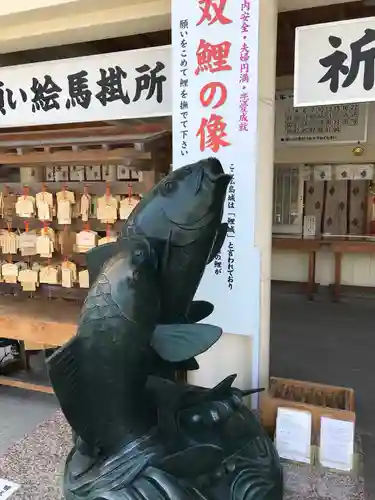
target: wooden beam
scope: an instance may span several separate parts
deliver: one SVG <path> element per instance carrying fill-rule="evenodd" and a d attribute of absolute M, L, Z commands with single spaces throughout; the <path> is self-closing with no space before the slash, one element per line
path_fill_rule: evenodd
<path fill-rule="evenodd" d="M 23 155 L 19 155 L 15 153 L 0 152 L 0 164 L 12 166 L 30 165 L 43 166 L 50 164 L 66 165 L 105 164 L 121 164 L 128 159 L 145 160 L 151 159 L 151 154 L 139 152 L 131 148 L 119 148 L 106 151 L 101 149 L 90 149 L 74 152 L 76 151 L 36 152 L 28 152 Z"/>
<path fill-rule="evenodd" d="M 115 129 L 114 127 L 96 127 L 92 128 L 69 130 L 58 130 L 48 131 L 10 133 L 0 134 L 0 148 L 37 147 L 58 145 L 87 144 L 117 144 L 115 143 L 129 144 L 153 142 L 163 139 L 169 138 L 171 134 L 168 130 L 162 130 L 155 132 L 148 132 L 138 133 L 130 130 L 126 134 L 124 130 Z"/>
<path fill-rule="evenodd" d="M 112 126 L 108 126 L 100 127 L 97 126 L 93 127 L 87 127 L 67 129 L 53 129 L 41 131 L 33 131 L 20 129 L 20 131 L 14 132 L 2 133 L 0 128 L 0 147 L 14 143 L 24 145 L 26 141 L 41 141 L 47 139 L 68 139 L 72 137 L 80 137 L 101 136 L 116 135 L 116 128 Z"/>
<path fill-rule="evenodd" d="M 32 182 L 28 183 L 12 182 L 6 182 L 7 190 L 11 193 L 22 193 L 24 187 L 28 185 L 30 194 L 34 195 L 42 191 L 43 187 L 45 187 L 47 191 L 54 194 L 62 190 L 62 186 L 78 194 L 83 194 L 85 186 L 91 195 L 103 195 L 105 191 L 105 182 L 99 181 L 88 181 L 80 182 L 76 181 L 60 182 L 48 181 L 50 182 Z M 128 191 L 128 184 L 131 183 L 135 193 L 143 194 L 147 189 L 143 182 L 135 181 L 113 181 L 108 183 L 110 187 L 111 194 L 115 196 L 120 195 L 126 195 Z M 25 222 L 20 218 L 14 216 L 12 223 L 17 224 L 19 219 L 22 224 Z M 36 218 L 34 219 L 30 219 L 30 223 L 33 221 L 40 226 L 40 221 Z M 55 222 L 57 221 L 52 221 L 51 224 Z"/>
<path fill-rule="evenodd" d="M 129 168 L 140 171 L 149 171 L 153 169 L 153 161 L 150 159 L 135 159 L 127 158 L 129 159 L 124 159 L 122 162 L 123 165 Z"/>
<path fill-rule="evenodd" d="M 58 51 L 64 52 L 76 53 L 80 55 L 88 55 L 96 53 L 104 53 L 121 51 L 125 50 L 142 48 L 142 39 L 138 33 L 132 35 L 109 39 L 105 39 L 86 42 L 63 45 L 57 48 L 53 47 L 49 48 L 48 58 L 46 58 L 46 49 L 42 48 L 9 53 L 5 54 L 5 65 L 22 64 L 33 61 L 34 62 L 44 61 L 47 59 L 60 59 L 57 55 Z M 171 30 L 163 30 L 146 34 L 148 37 L 150 45 L 154 46 L 171 45 Z M 0 67 L 1 65 L 1 57 L 0 59 Z"/>
<path fill-rule="evenodd" d="M 124 132 L 113 127 L 90 127 L 81 129 L 69 130 L 34 131 L 30 131 L 11 133 L 0 133 L 0 147 L 14 147 L 30 145 L 30 146 L 39 145 L 39 146 L 48 145 L 79 142 L 94 143 L 109 142 L 107 141 L 130 143 L 142 141 L 146 139 L 150 134 L 124 134 Z"/>
<path fill-rule="evenodd" d="M 49 386 L 38 384 L 28 382 L 10 377 L 0 376 L 0 385 L 22 389 L 51 394 L 54 394 L 53 388 Z"/>

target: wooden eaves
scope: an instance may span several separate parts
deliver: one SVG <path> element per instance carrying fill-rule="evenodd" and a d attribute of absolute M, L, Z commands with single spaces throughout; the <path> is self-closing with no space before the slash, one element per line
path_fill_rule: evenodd
<path fill-rule="evenodd" d="M 26 166 L 105 164 L 122 164 L 141 171 L 147 171 L 157 167 L 154 163 L 170 151 L 171 133 L 168 128 L 156 127 L 135 127 L 123 126 L 120 121 L 119 124 L 100 124 L 100 126 L 91 126 L 51 128 L 47 130 L 23 130 L 0 133 L 0 164 L 17 167 Z"/>

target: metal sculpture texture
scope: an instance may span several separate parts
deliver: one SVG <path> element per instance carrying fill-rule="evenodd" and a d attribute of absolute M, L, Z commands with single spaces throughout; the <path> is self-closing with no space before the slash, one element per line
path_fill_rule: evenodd
<path fill-rule="evenodd" d="M 254 415 L 243 403 L 243 397 L 255 391 L 242 391 L 232 387 L 236 375 L 230 376 L 212 389 L 175 382 L 175 370 L 199 368 L 195 357 L 211 347 L 223 333 L 219 327 L 198 322 L 212 314 L 213 304 L 193 300 L 206 266 L 219 252 L 226 236 L 226 225 L 222 223 L 223 208 L 230 176 L 225 174 L 219 161 L 211 158 L 186 166 L 171 173 L 152 189 L 137 206 L 124 226 L 119 241 L 91 250 L 86 257 L 92 285 L 82 309 L 76 336 L 48 359 L 50 379 L 63 411 L 73 430 L 74 444 L 66 462 L 64 481 L 65 500 L 281 500 L 283 495 L 282 469 L 274 446 Z"/>

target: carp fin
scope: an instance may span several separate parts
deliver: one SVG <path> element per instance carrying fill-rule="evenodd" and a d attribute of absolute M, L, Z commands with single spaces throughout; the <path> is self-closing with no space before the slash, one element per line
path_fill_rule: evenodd
<path fill-rule="evenodd" d="M 203 403 L 208 401 L 212 401 L 216 399 L 221 399 L 226 397 L 228 392 L 232 389 L 232 385 L 237 377 L 236 373 L 228 376 L 211 389 L 206 389 L 196 396 L 194 404 Z"/>
<path fill-rule="evenodd" d="M 163 359 L 161 359 L 161 361 L 164 365 L 166 363 L 168 367 L 173 369 L 175 372 L 178 371 L 192 371 L 197 370 L 199 369 L 199 365 L 195 358 L 194 357 L 178 362 L 170 362 Z"/>
<path fill-rule="evenodd" d="M 112 242 L 90 249 L 85 255 L 87 267 L 89 274 L 89 282 L 91 286 L 94 283 L 99 275 L 105 263 L 116 254 L 120 250 L 118 242 Z"/>
<path fill-rule="evenodd" d="M 228 224 L 226 223 L 222 223 L 219 228 L 209 257 L 207 261 L 207 264 L 211 263 L 219 253 L 220 252 L 224 242 L 227 234 Z"/>
<path fill-rule="evenodd" d="M 79 337 L 73 336 L 68 342 L 58 349 L 46 360 L 48 369 L 49 377 L 55 394 L 59 401 L 62 411 L 74 432 L 78 436 L 88 445 L 90 449 L 95 448 L 97 443 L 92 441 L 93 435 L 90 431 L 87 421 L 87 413 L 81 410 L 82 400 L 81 386 L 79 378 L 79 358 L 80 354 Z"/>
<path fill-rule="evenodd" d="M 175 367 L 176 371 L 194 371 L 199 369 L 199 364 L 195 358 L 194 357 L 175 364 Z"/>
<path fill-rule="evenodd" d="M 214 392 L 218 392 L 227 391 L 231 389 L 234 382 L 237 377 L 237 374 L 231 374 L 224 379 L 209 391 Z"/>
<path fill-rule="evenodd" d="M 190 307 L 187 315 L 187 319 L 189 323 L 197 323 L 211 315 L 214 309 L 214 307 L 212 303 L 205 301 L 193 301 Z"/>
<path fill-rule="evenodd" d="M 207 444 L 203 444 L 201 445 L 196 445 L 168 456 L 158 461 L 157 466 L 166 472 L 178 478 L 193 477 L 194 478 L 216 469 L 220 464 L 224 458 L 223 450 L 219 446 Z"/>
<path fill-rule="evenodd" d="M 222 329 L 216 326 L 204 324 L 174 324 L 170 325 L 157 325 L 153 333 L 151 341 L 151 345 L 161 358 L 172 363 L 184 361 L 204 352 L 210 348 L 222 335 Z"/>

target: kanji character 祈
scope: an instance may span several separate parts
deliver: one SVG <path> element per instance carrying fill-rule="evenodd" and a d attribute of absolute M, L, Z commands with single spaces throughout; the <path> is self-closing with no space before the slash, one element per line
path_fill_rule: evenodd
<path fill-rule="evenodd" d="M 364 35 L 360 38 L 350 44 L 351 53 L 350 64 L 344 64 L 348 59 L 348 54 L 341 50 L 338 50 L 342 43 L 342 38 L 330 35 L 328 39 L 329 44 L 336 50 L 329 55 L 318 60 L 322 67 L 327 68 L 325 75 L 320 79 L 318 83 L 330 82 L 330 91 L 337 94 L 339 88 L 342 75 L 346 76 L 342 84 L 343 89 L 349 87 L 357 80 L 362 63 L 363 65 L 363 80 L 362 85 L 364 90 L 369 91 L 373 89 L 374 85 L 375 53 L 375 48 L 373 44 L 375 40 L 375 30 L 369 28 L 364 30 Z"/>

